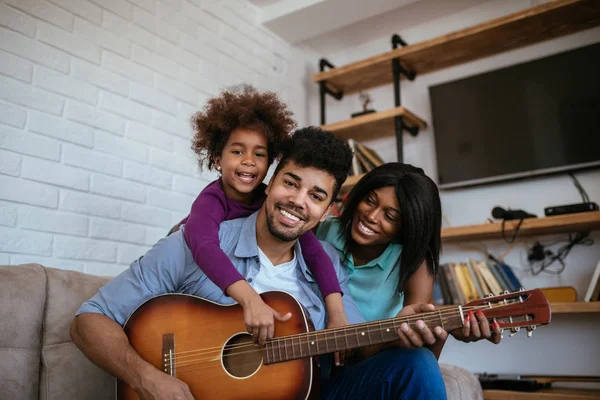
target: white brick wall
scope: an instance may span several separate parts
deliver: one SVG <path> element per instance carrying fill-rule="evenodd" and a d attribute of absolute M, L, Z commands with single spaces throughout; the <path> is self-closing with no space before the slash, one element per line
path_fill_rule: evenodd
<path fill-rule="evenodd" d="M 306 68 L 298 67 L 296 76 L 286 75 L 287 64 L 301 62 L 316 64 L 316 59 L 302 60 L 292 47 L 258 25 L 258 12 L 252 4 L 243 0 L 202 1 L 192 0 L 0 0 L 0 265 L 36 262 L 49 266 L 114 276 L 167 233 L 171 226 L 186 215 L 196 195 L 216 175 L 199 173 L 190 146 L 191 130 L 188 118 L 222 87 L 244 83 L 256 85 L 260 89 L 278 90 L 284 99 L 301 107 L 305 102 L 305 91 L 292 100 L 284 98 L 292 85 L 305 85 Z"/>

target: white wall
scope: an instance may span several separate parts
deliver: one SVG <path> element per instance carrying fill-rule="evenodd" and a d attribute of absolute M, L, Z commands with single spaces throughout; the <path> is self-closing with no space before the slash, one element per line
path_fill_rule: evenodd
<path fill-rule="evenodd" d="M 245 0 L 210 1 L 182 0 L 0 0 L 0 264 L 41 263 L 45 265 L 113 276 L 142 254 L 187 213 L 195 196 L 216 175 L 200 174 L 190 146 L 189 117 L 221 88 L 242 83 L 252 83 L 260 89 L 275 90 L 288 102 L 302 125 L 308 120 L 312 110 L 307 102 L 306 83 L 318 59 L 307 50 L 292 47 L 261 27 L 257 9 Z"/>
<path fill-rule="evenodd" d="M 573 374 L 600 375 L 600 360 L 591 354 L 600 354 L 600 319 L 598 314 L 576 316 L 556 315 L 551 325 L 537 330 L 532 339 L 527 339 L 523 333 L 511 338 L 506 337 L 499 347 L 484 342 L 466 346 L 451 340 L 444 350 L 441 361 L 460 365 L 475 372 Z M 579 194 L 566 174 L 441 192 L 443 214 L 453 226 L 484 223 L 495 205 L 528 210 L 542 217 L 545 206 L 582 202 Z M 465 77 L 542 57 L 600 41 L 600 27 L 587 31 L 425 75 L 412 82 L 402 81 L 402 103 L 431 124 L 432 119 L 428 91 L 428 86 Z M 519 245 L 505 259 L 518 269 L 518 276 L 527 288 L 569 285 L 575 287 L 581 300 L 586 290 L 594 268 L 600 259 L 600 233 L 593 232 L 595 243 L 592 247 L 576 246 L 568 257 L 566 270 L 559 276 L 544 274 L 533 277 L 529 271 L 524 244 Z M 414 43 L 457 30 L 531 6 L 531 2 L 522 0 L 496 0 L 407 30 L 397 27 L 396 31 L 409 43 Z M 423 167 L 428 175 L 437 180 L 437 171 L 433 129 L 431 125 L 415 138 L 404 134 L 404 161 Z M 390 36 L 352 49 L 345 49 L 326 57 L 337 66 L 389 50 Z M 468 257 L 483 257 L 481 253 L 465 249 L 486 245 L 494 255 L 502 255 L 509 246 L 500 240 L 483 243 L 465 243 L 461 246 L 444 246 L 442 262 L 463 261 Z M 350 113 L 362 109 L 356 95 L 340 101 L 327 99 L 327 123 L 349 118 Z M 592 200 L 600 203 L 600 170 L 576 173 Z M 379 111 L 393 107 L 393 91 L 390 85 L 369 91 L 374 99 L 373 107 Z M 370 143 L 388 161 L 396 160 L 395 139 L 381 139 Z M 539 239 L 563 238 L 567 235 Z M 526 241 L 530 244 L 534 242 L 533 238 Z"/>

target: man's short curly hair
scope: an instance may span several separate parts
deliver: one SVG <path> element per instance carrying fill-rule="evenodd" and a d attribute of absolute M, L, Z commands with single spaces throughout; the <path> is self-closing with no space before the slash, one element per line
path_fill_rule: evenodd
<path fill-rule="evenodd" d="M 352 151 L 346 141 L 336 137 L 332 132 L 323 130 L 317 127 L 310 126 L 296 130 L 286 144 L 283 150 L 281 160 L 276 169 L 274 176 L 291 160 L 300 167 L 311 167 L 323 170 L 327 172 L 335 178 L 335 184 L 332 198 L 332 202 L 337 197 L 342 185 L 347 178 L 350 170 L 353 156 Z"/>
<path fill-rule="evenodd" d="M 192 148 L 198 157 L 200 168 L 206 166 L 210 171 L 215 165 L 215 157 L 220 156 L 231 132 L 237 128 L 243 128 L 256 130 L 264 134 L 267 140 L 268 161 L 269 165 L 281 155 L 282 146 L 289 138 L 290 132 L 296 127 L 296 123 L 292 117 L 293 114 L 274 92 L 259 92 L 254 87 L 246 86 L 243 90 L 233 91 L 224 91 L 217 97 L 209 99 L 203 110 L 196 113 L 191 118 L 194 134 L 192 141 Z"/>

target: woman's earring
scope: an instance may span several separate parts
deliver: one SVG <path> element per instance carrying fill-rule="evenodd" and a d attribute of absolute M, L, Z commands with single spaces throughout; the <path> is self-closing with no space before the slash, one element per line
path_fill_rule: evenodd
<path fill-rule="evenodd" d="M 217 166 L 216 169 L 219 173 L 221 171 L 221 167 L 219 166 Z"/>

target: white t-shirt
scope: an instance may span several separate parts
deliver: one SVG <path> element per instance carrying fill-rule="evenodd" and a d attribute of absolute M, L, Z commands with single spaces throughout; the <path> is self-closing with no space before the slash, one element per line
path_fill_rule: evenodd
<path fill-rule="evenodd" d="M 292 295 L 302 304 L 310 304 L 310 300 L 300 286 L 296 270 L 298 263 L 294 252 L 294 257 L 291 261 L 274 266 L 265 254 L 258 248 L 260 268 L 258 273 L 250 284 L 258 294 L 272 290 L 279 290 L 284 291 Z"/>

